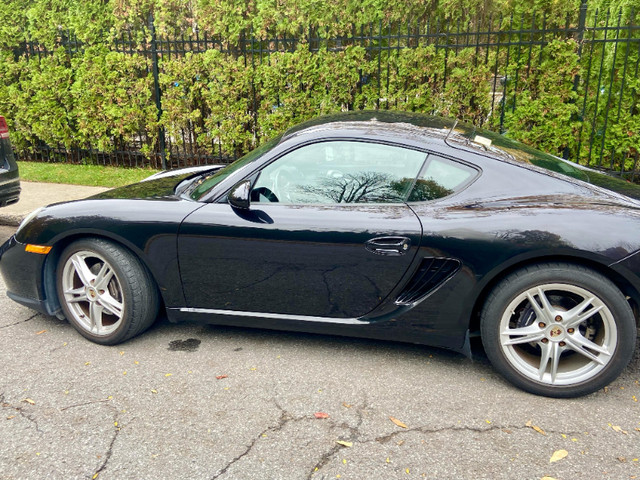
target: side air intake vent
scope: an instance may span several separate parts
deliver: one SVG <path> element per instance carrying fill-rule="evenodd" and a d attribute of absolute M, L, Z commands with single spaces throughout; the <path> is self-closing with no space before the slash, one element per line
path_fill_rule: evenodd
<path fill-rule="evenodd" d="M 403 305 L 411 304 L 425 297 L 432 292 L 452 276 L 460 268 L 460 261 L 446 258 L 424 258 L 421 263 L 420 266 L 405 288 L 396 299 L 395 303 Z"/>

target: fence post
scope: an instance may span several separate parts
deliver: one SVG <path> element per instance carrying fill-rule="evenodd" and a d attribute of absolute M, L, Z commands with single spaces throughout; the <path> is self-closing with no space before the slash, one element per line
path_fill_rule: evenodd
<path fill-rule="evenodd" d="M 162 114 L 161 92 L 159 82 L 159 68 L 158 66 L 159 60 L 153 14 L 150 13 L 148 21 L 151 35 L 151 50 L 152 70 L 154 82 L 155 98 L 158 122 L 160 121 Z M 158 126 L 159 147 L 163 171 L 167 169 L 166 157 L 165 132 L 163 126 Z"/>
<path fill-rule="evenodd" d="M 579 15 L 577 37 L 578 49 L 577 53 L 579 61 L 581 59 L 583 46 L 584 37 L 584 33 L 586 30 L 587 2 L 588 0 L 581 0 L 581 3 L 579 11 Z M 578 88 L 580 80 L 580 76 L 581 75 L 577 74 L 574 79 L 573 91 L 576 92 Z"/>
<path fill-rule="evenodd" d="M 578 23 L 577 36 L 578 49 L 577 53 L 579 62 L 582 56 L 583 43 L 584 39 L 584 34 L 586 30 L 587 4 L 588 0 L 581 0 Z M 579 73 L 575 75 L 573 85 L 572 91 L 577 93 L 581 77 Z M 570 157 L 569 147 L 568 146 L 563 149 L 563 158 L 568 160 Z M 576 153 L 576 163 L 579 163 L 579 149 Z M 584 109 L 580 115 L 581 120 L 584 121 Z M 570 102 L 575 104 L 575 99 Z M 589 94 L 585 91 L 585 96 Z"/>
<path fill-rule="evenodd" d="M 586 29 L 586 15 L 587 17 L 588 0 L 581 0 L 580 11 L 579 15 L 578 36 L 578 40 L 581 45 L 583 39 L 584 33 Z"/>
<path fill-rule="evenodd" d="M 577 54 L 579 59 L 581 59 L 583 46 L 584 34 L 586 30 L 587 2 L 589 0 L 581 0 L 581 6 L 580 4 L 579 14 L 577 34 L 577 39 L 578 49 Z M 573 92 L 577 91 L 579 85 L 580 79 L 580 75 L 578 74 L 574 77 Z"/>

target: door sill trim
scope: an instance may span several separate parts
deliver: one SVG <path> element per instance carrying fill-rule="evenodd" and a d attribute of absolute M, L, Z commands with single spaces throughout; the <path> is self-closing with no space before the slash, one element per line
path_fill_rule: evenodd
<path fill-rule="evenodd" d="M 274 319 L 282 320 L 327 323 L 361 325 L 370 323 L 356 318 L 337 318 L 316 316 L 312 316 L 258 312 L 241 311 L 218 309 L 198 308 L 185 307 L 177 309 L 181 312 L 185 313 L 208 314 L 247 317 Z"/>

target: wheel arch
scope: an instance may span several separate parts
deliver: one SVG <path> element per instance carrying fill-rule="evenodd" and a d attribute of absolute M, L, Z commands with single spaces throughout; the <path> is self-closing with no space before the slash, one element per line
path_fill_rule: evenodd
<path fill-rule="evenodd" d="M 47 311 L 51 312 L 58 317 L 62 316 L 62 310 L 58 300 L 56 281 L 56 268 L 58 264 L 62 253 L 66 247 L 76 241 L 84 239 L 100 239 L 108 241 L 126 249 L 135 256 L 149 273 L 158 291 L 161 311 L 165 310 L 164 298 L 156 274 L 149 264 L 143 252 L 133 244 L 118 236 L 108 234 L 108 232 L 76 231 L 56 239 L 53 243 L 52 248 L 46 258 L 43 270 L 43 277 L 42 281 Z"/>
<path fill-rule="evenodd" d="M 636 324 L 640 327 L 640 292 L 622 275 L 607 265 L 589 258 L 567 255 L 549 255 L 521 260 L 496 271 L 488 278 L 480 290 L 475 299 L 471 312 L 469 324 L 469 330 L 472 332 L 479 331 L 480 327 L 480 313 L 488 297 L 495 286 L 510 274 L 521 269 L 534 264 L 555 262 L 572 264 L 588 268 L 598 272 L 614 283 L 620 290 L 627 299 L 634 314 L 636 320 Z"/>

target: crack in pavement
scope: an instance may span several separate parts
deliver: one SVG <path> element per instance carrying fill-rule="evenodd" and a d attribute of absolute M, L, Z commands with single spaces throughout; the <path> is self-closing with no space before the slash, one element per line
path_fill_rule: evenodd
<path fill-rule="evenodd" d="M 65 407 L 60 408 L 60 411 L 64 411 L 72 408 L 89 405 L 100 403 L 108 402 L 112 401 L 108 398 L 104 399 L 86 402 L 75 404 L 69 405 Z"/>
<path fill-rule="evenodd" d="M 24 411 L 24 407 L 11 405 L 11 404 L 6 402 L 5 399 L 4 393 L 0 393 L 0 405 L 5 408 L 11 408 L 17 412 L 21 417 L 26 419 L 33 423 L 37 432 L 41 434 L 45 433 L 39 428 L 37 420 L 28 414 Z"/>
<path fill-rule="evenodd" d="M 352 427 L 344 423 L 339 425 L 331 424 L 330 428 L 345 428 L 350 431 L 349 438 L 350 441 L 356 441 L 360 434 L 359 430 L 364 420 L 363 413 L 368 405 L 368 400 L 366 394 L 363 401 L 363 402 L 356 410 L 358 418 L 356 425 Z M 342 450 L 343 446 L 337 444 L 322 455 L 318 462 L 312 467 L 311 471 L 307 477 L 307 480 L 311 480 L 318 471 L 330 462 L 337 453 Z"/>
<path fill-rule="evenodd" d="M 451 426 L 439 428 L 432 428 L 425 426 L 410 428 L 392 432 L 386 435 L 370 438 L 363 438 L 361 430 L 366 412 L 370 409 L 366 395 L 364 399 L 354 410 L 357 416 L 357 423 L 353 427 L 345 422 L 339 423 L 329 422 L 330 429 L 338 429 L 347 430 L 348 434 L 339 438 L 347 441 L 362 444 L 375 442 L 383 444 L 388 442 L 401 435 L 409 433 L 435 434 L 445 432 L 461 432 L 488 433 L 498 431 L 508 433 L 512 431 L 530 430 L 535 431 L 532 427 L 525 425 L 493 425 L 485 427 L 461 426 Z M 250 454 L 258 441 L 269 433 L 273 433 L 283 430 L 290 422 L 307 421 L 314 421 L 308 416 L 295 417 L 285 409 L 274 398 L 274 403 L 281 413 L 276 424 L 268 427 L 255 436 L 242 452 L 231 460 L 211 477 L 211 480 L 215 480 L 227 473 L 232 466 Z M 344 447 L 340 444 L 336 444 L 323 453 L 307 475 L 306 479 L 321 478 L 317 476 L 320 472 Z M 545 434 L 561 434 L 572 435 L 579 434 L 579 432 L 562 432 L 554 430 L 545 430 Z"/>
<path fill-rule="evenodd" d="M 232 465 L 233 465 L 249 454 L 259 439 L 268 433 L 273 433 L 282 430 L 288 423 L 312 419 L 307 416 L 299 417 L 294 417 L 279 405 L 274 399 L 274 403 L 281 413 L 276 425 L 268 427 L 257 435 L 246 448 L 243 452 L 234 458 L 215 474 L 214 475 L 211 480 L 215 480 L 227 472 Z"/>
<path fill-rule="evenodd" d="M 358 422 L 354 427 L 344 424 L 337 425 L 332 423 L 331 428 L 344 428 L 348 429 L 350 433 L 348 441 L 361 444 L 365 444 L 375 442 L 384 444 L 399 436 L 410 433 L 435 434 L 445 432 L 464 432 L 487 433 L 499 431 L 509 434 L 513 431 L 529 430 L 536 431 L 531 426 L 523 425 L 495 425 L 484 427 L 476 427 L 468 426 L 460 427 L 454 426 L 438 428 L 430 428 L 426 426 L 410 428 L 392 432 L 386 435 L 376 437 L 371 439 L 361 438 L 360 428 L 364 420 L 363 413 L 368 409 L 366 397 L 361 405 L 357 407 Z M 311 480 L 317 477 L 323 467 L 330 463 L 337 453 L 344 448 L 339 444 L 334 446 L 323 454 L 316 464 L 312 468 L 306 479 Z M 552 430 L 546 430 L 544 435 L 551 434 L 577 435 L 581 432 L 572 432 Z"/>
<path fill-rule="evenodd" d="M 0 329 L 11 327 L 17 325 L 28 322 L 34 318 L 39 315 L 39 313 L 35 313 L 30 317 L 24 320 L 23 320 L 7 325 L 0 326 Z"/>
<path fill-rule="evenodd" d="M 109 445 L 103 462 L 94 473 L 91 477 L 93 479 L 97 478 L 100 473 L 107 468 L 107 465 L 112 455 L 113 451 L 113 447 L 116 441 L 121 428 L 118 421 L 120 416 L 116 413 L 114 416 L 114 433 L 112 437 Z"/>
<path fill-rule="evenodd" d="M 23 411 L 24 410 L 20 407 L 14 407 L 22 417 L 28 420 L 34 424 L 35 428 L 38 433 L 42 434 L 44 433 L 39 427 L 37 420 Z"/>
<path fill-rule="evenodd" d="M 369 443 L 371 442 L 386 443 L 396 437 L 403 434 L 415 432 L 427 434 L 446 432 L 463 432 L 465 431 L 479 433 L 486 433 L 501 430 L 499 431 L 512 430 L 530 430 L 535 431 L 533 428 L 525 425 L 519 425 L 515 426 L 511 425 L 504 425 L 500 426 L 496 425 L 495 426 L 483 427 L 472 427 L 468 426 L 460 427 L 453 427 L 431 428 L 424 426 L 405 429 L 393 432 L 389 434 L 360 442 L 361 443 Z M 545 433 L 572 435 L 576 435 L 580 432 L 563 432 L 552 430 L 544 430 Z"/>

